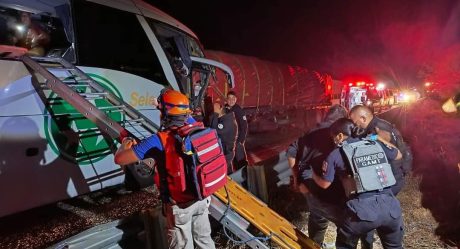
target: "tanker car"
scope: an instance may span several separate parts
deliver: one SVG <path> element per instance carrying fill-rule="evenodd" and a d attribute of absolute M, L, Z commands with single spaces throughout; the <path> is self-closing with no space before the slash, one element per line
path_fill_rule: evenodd
<path fill-rule="evenodd" d="M 205 53 L 207 57 L 225 64 L 231 68 L 234 74 L 236 85 L 234 89 L 230 89 L 227 85 L 221 84 L 213 84 L 213 79 L 207 92 L 213 101 L 224 101 L 225 95 L 229 90 L 236 91 L 238 98 L 238 102 L 245 110 L 248 117 L 250 131 L 255 132 L 269 131 L 277 128 L 285 124 L 301 123 L 296 118 L 307 109 L 313 109 L 327 106 L 331 104 L 333 79 L 330 75 L 324 74 L 301 67 L 271 62 L 259 59 L 255 57 L 232 54 L 220 51 L 206 50 Z M 217 80 L 224 77 L 217 73 Z"/>

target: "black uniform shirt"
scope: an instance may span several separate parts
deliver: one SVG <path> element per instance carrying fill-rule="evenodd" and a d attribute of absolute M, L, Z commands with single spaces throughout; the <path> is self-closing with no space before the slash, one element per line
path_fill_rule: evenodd
<path fill-rule="evenodd" d="M 234 113 L 230 112 L 231 113 L 227 113 L 220 117 L 214 113 L 211 117 L 210 123 L 210 127 L 216 129 L 219 137 L 222 143 L 224 151 L 224 154 L 232 153 L 234 149 L 237 135 L 237 124 L 235 118 Z"/>
<path fill-rule="evenodd" d="M 410 171 L 412 167 L 412 154 L 410 150 L 407 146 L 402 137 L 401 133 L 391 123 L 387 121 L 374 116 L 373 118 L 367 127 L 364 135 L 376 134 L 376 127 L 384 131 L 389 132 L 391 137 L 390 142 L 396 146 L 403 155 L 403 160 L 395 160 L 390 163 L 392 167 L 394 175 L 398 182 L 399 182 L 403 179 L 404 175 Z M 406 163 L 405 164 L 404 160 L 411 161 Z"/>
<path fill-rule="evenodd" d="M 371 134 L 376 134 L 376 129 L 377 127 L 382 130 L 385 131 L 389 132 L 391 135 L 391 139 L 390 141 L 391 143 L 396 145 L 396 139 L 397 139 L 393 131 L 395 129 L 392 124 L 387 121 L 374 116 L 370 123 L 368 125 L 365 131 L 364 137 Z"/>
<path fill-rule="evenodd" d="M 307 133 L 289 146 L 286 154 L 290 157 L 295 157 L 296 159 L 299 175 L 293 177 L 297 177 L 300 181 L 306 185 L 310 192 L 313 195 L 320 200 L 335 205 L 342 205 L 346 199 L 342 185 L 339 179 L 335 180 L 329 188 L 323 189 L 316 184 L 311 177 L 311 173 L 308 171 L 313 170 L 318 175 L 323 175 L 322 168 L 323 162 L 335 147 L 330 136 L 329 128 L 329 123 L 322 123 L 316 128 Z"/>
<path fill-rule="evenodd" d="M 246 118 L 245 111 L 237 104 L 235 104 L 235 105 L 231 107 L 227 105 L 226 104 L 226 108 L 229 112 L 233 112 L 235 115 L 236 121 L 238 125 L 238 133 L 237 142 L 240 143 L 244 143 L 246 139 L 248 127 L 247 119 Z"/>

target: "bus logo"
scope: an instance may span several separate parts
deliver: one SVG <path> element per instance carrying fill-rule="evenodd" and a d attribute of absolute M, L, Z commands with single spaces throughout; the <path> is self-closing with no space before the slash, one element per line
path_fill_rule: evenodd
<path fill-rule="evenodd" d="M 103 159 L 108 155 L 113 153 L 111 149 L 115 141 L 109 138 L 103 136 L 94 123 L 87 119 L 68 103 L 53 92 L 47 98 L 47 107 L 44 112 L 45 135 L 52 150 L 58 155 L 62 156 L 65 160 L 82 165 L 86 165 L 93 164 Z M 94 80 L 107 90 L 121 99 L 121 94 L 111 82 L 105 78 L 95 74 L 87 74 Z M 112 106 L 106 99 L 99 99 L 89 100 L 97 107 L 103 109 Z M 117 122 L 121 122 L 124 118 L 124 114 L 120 112 L 113 112 L 105 111 L 110 118 Z M 77 92 L 86 92 L 87 86 L 76 87 Z"/>

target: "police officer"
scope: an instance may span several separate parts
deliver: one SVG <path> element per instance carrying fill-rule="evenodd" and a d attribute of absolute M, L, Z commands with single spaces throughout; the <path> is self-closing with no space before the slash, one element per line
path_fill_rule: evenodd
<path fill-rule="evenodd" d="M 399 202 L 394 196 L 389 186 L 396 182 L 393 175 L 389 161 L 401 159 L 402 155 L 397 148 L 377 135 L 372 135 L 373 141 L 363 141 L 351 136 L 355 126 L 351 120 L 343 118 L 338 120 L 331 125 L 330 130 L 334 143 L 339 147 L 332 151 L 323 163 L 322 171 L 319 175 L 313 170 L 313 178 L 316 184 L 325 189 L 331 186 L 336 177 L 341 180 L 348 198 L 343 222 L 339 227 L 336 248 L 355 248 L 359 236 L 376 229 L 384 248 L 402 248 L 402 240 L 403 236 L 401 210 Z"/>
<path fill-rule="evenodd" d="M 229 91 L 227 94 L 227 103 L 225 107 L 229 112 L 233 112 L 235 116 L 238 127 L 238 134 L 236 142 L 235 155 L 235 161 L 234 168 L 237 170 L 243 167 L 248 165 L 247 157 L 245 147 L 245 142 L 247 134 L 248 128 L 248 123 L 246 117 L 245 112 L 237 103 L 237 97 L 235 91 Z"/>
<path fill-rule="evenodd" d="M 405 183 L 404 175 L 410 173 L 412 166 L 412 154 L 409 146 L 404 141 L 400 132 L 390 123 L 373 115 L 373 112 L 366 106 L 359 105 L 354 107 L 350 111 L 350 118 L 353 122 L 360 130 L 360 137 L 365 137 L 371 134 L 375 134 L 379 132 L 382 138 L 396 146 L 403 156 L 401 160 L 392 161 L 391 164 L 397 183 L 392 188 L 393 194 L 396 195 L 400 192 Z"/>
<path fill-rule="evenodd" d="M 211 116 L 210 121 L 210 127 L 216 129 L 219 137 L 221 141 L 227 163 L 228 169 L 227 174 L 230 175 L 233 171 L 233 161 L 235 154 L 235 146 L 237 135 L 238 128 L 235 117 L 233 112 L 227 112 L 225 108 L 219 103 L 214 103 L 214 112 Z"/>
<path fill-rule="evenodd" d="M 187 97 L 181 93 L 173 90 L 165 90 L 160 96 L 158 106 L 161 112 L 161 119 L 164 129 L 158 133 L 141 141 L 138 145 L 134 140 L 125 138 L 115 155 L 115 163 L 123 166 L 129 164 L 148 158 L 153 158 L 157 163 L 156 171 L 159 176 L 156 182 L 159 188 L 168 230 L 168 238 L 169 248 L 181 248 L 192 249 L 196 247 L 204 249 L 214 249 L 215 245 L 211 237 L 211 229 L 208 215 L 209 213 L 210 197 L 202 200 L 197 200 L 195 195 L 188 188 L 184 191 L 179 187 L 174 184 L 177 178 L 177 174 L 173 171 L 177 166 L 180 155 L 177 150 L 175 132 L 184 125 L 195 122 L 190 116 L 189 101 Z"/>

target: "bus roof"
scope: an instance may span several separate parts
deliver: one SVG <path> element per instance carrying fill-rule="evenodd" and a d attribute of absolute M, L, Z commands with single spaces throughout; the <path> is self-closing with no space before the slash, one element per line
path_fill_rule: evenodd
<path fill-rule="evenodd" d="M 197 36 L 186 26 L 174 18 L 159 9 L 140 0 L 86 0 L 92 2 L 93 2 L 110 7 L 133 13 L 146 16 L 167 24 L 183 31 L 197 39 Z M 1 0 L 0 6 L 3 6 L 36 14 L 41 13 L 46 13 L 53 16 L 56 16 L 55 7 L 64 4 L 69 3 L 69 0 L 49 0 L 45 1 L 27 0 Z"/>

